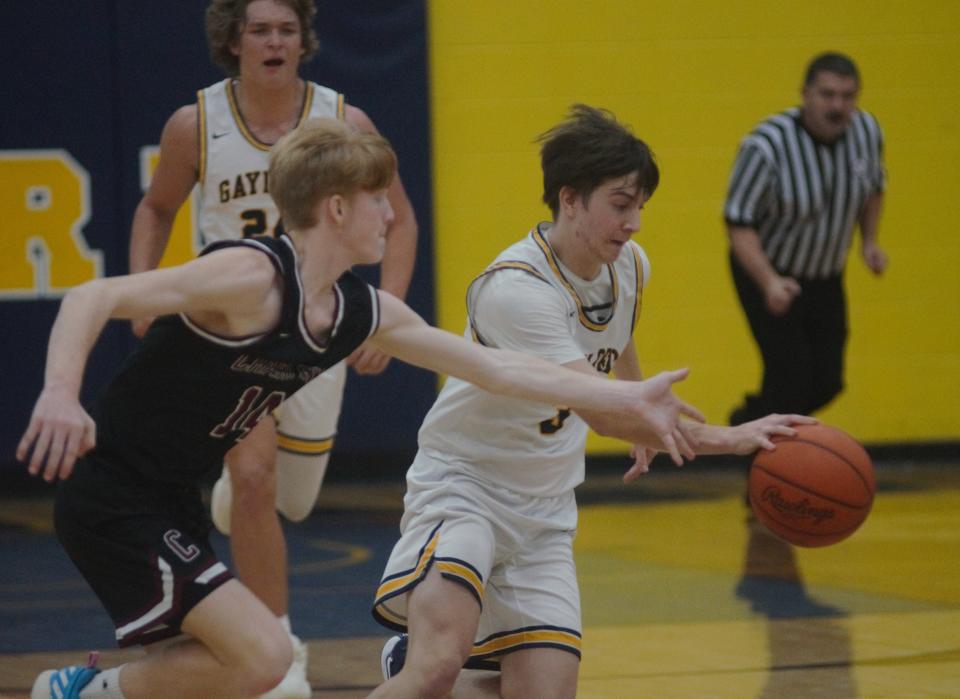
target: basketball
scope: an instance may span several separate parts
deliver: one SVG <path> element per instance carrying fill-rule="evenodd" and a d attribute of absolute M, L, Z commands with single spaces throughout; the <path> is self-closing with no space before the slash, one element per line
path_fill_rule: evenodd
<path fill-rule="evenodd" d="M 850 536 L 864 521 L 870 512 L 876 487 L 873 465 L 869 455 L 860 443 L 840 429 L 823 424 L 796 425 L 797 435 L 793 437 L 773 437 L 777 449 L 771 451 L 761 450 L 755 455 L 750 469 L 748 487 L 750 504 L 758 519 L 775 534 L 792 544 L 805 547 L 821 547 L 836 543 Z"/>

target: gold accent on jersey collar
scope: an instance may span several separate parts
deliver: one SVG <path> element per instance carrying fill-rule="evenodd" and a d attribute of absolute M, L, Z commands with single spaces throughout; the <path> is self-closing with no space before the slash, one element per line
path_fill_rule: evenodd
<path fill-rule="evenodd" d="M 273 144 L 267 144 L 257 139 L 245 122 L 240 111 L 235 90 L 235 80 L 229 77 L 226 81 L 226 93 L 232 116 L 245 140 L 252 146 L 262 151 L 269 151 Z M 293 128 L 297 128 L 309 115 L 313 100 L 314 89 L 312 81 L 304 80 L 305 86 L 303 101 L 297 122 Z M 342 95 L 338 95 L 338 114 L 342 109 Z"/>
<path fill-rule="evenodd" d="M 588 318 L 584 310 L 582 301 L 572 283 L 568 280 L 559 266 L 559 262 L 539 224 L 529 233 L 546 258 L 548 264 L 558 279 L 572 296 L 577 306 L 580 323 L 589 330 L 596 331 L 604 330 L 615 313 L 619 297 L 619 282 L 613 266 L 609 264 L 605 265 L 611 280 L 613 298 L 612 299 L 610 319 L 605 323 L 597 323 Z"/>

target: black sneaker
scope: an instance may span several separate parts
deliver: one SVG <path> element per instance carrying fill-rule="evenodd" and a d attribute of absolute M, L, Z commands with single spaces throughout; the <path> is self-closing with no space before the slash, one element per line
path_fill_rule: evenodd
<path fill-rule="evenodd" d="M 388 680 L 400 672 L 405 662 L 407 650 L 408 638 L 407 634 L 399 634 L 388 639 L 383 648 L 381 655 L 381 668 L 384 679 Z"/>

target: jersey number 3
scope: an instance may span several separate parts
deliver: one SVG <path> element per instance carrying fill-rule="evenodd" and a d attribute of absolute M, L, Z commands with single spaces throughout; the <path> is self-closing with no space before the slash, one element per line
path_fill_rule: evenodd
<path fill-rule="evenodd" d="M 553 434 L 557 432 L 562 428 L 565 421 L 571 414 L 570 408 L 559 408 L 557 414 L 551 418 L 540 422 L 540 433 L 546 435 Z"/>

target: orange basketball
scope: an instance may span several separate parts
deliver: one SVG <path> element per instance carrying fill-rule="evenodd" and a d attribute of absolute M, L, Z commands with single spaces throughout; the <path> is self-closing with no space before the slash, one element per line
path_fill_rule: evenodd
<path fill-rule="evenodd" d="M 796 426 L 796 437 L 775 437 L 776 449 L 772 451 L 760 450 L 755 456 L 750 470 L 748 487 L 750 503 L 758 519 L 778 536 L 795 545 L 809 547 L 827 546 L 847 538 L 863 523 L 870 511 L 876 487 L 874 471 L 871 459 L 861 444 L 840 429 L 823 424 Z"/>

